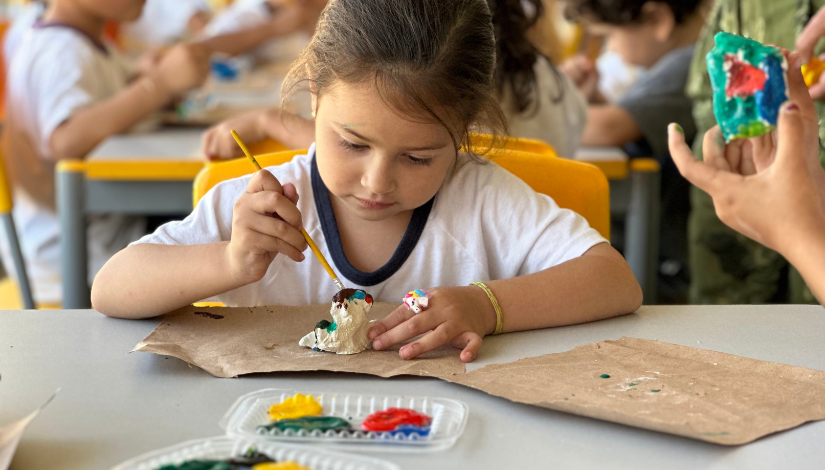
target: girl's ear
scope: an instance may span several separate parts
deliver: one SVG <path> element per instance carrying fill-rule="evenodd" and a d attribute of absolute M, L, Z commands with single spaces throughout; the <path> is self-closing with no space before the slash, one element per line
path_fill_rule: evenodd
<path fill-rule="evenodd" d="M 646 2 L 642 8 L 642 17 L 647 24 L 652 28 L 655 39 L 661 42 L 666 42 L 670 40 L 676 28 L 676 22 L 674 13 L 668 5 L 662 2 Z"/>

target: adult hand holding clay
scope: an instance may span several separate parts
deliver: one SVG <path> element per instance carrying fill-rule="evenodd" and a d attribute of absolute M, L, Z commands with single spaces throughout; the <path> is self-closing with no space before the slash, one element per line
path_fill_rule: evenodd
<path fill-rule="evenodd" d="M 707 132 L 703 143 L 704 161 L 697 161 L 685 141 L 680 126 L 672 123 L 669 130 L 669 149 L 683 177 L 712 196 L 717 215 L 728 226 L 782 254 L 798 269 L 820 301 L 825 300 L 825 172 L 819 162 L 818 120 L 816 112 L 798 67 L 790 67 L 788 74 L 790 100 L 781 108 L 777 131 L 756 138 L 736 140 L 726 145 L 718 126 Z M 799 54 L 790 54 L 789 63 L 796 63 Z"/>

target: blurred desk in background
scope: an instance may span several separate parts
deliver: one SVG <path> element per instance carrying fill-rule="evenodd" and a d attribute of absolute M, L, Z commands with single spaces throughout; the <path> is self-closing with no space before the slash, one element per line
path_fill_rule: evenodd
<path fill-rule="evenodd" d="M 631 158 L 619 147 L 581 147 L 574 156 L 574 160 L 593 164 L 603 171 L 610 183 L 610 196 L 611 214 L 625 219 L 624 247 L 624 256 L 641 286 L 644 293 L 644 303 L 649 305 L 657 303 L 657 295 L 660 211 L 660 195 L 661 173 L 659 164 L 654 158 Z"/>

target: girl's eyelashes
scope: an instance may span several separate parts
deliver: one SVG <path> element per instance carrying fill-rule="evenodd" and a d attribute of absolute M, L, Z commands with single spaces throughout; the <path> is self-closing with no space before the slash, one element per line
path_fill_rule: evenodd
<path fill-rule="evenodd" d="M 345 139 L 341 138 L 338 143 L 345 149 L 351 151 L 357 152 L 365 150 L 369 148 L 367 145 L 362 145 L 353 143 Z"/>
<path fill-rule="evenodd" d="M 406 155 L 407 158 L 411 164 L 415 165 L 430 166 L 432 163 L 432 158 L 418 158 L 411 155 Z"/>
<path fill-rule="evenodd" d="M 349 141 L 343 138 L 339 138 L 339 143 L 345 150 L 355 152 L 361 152 L 370 149 L 368 145 L 357 144 Z M 420 158 L 410 155 L 405 155 L 406 159 L 413 165 L 430 166 L 432 163 L 432 158 Z"/>

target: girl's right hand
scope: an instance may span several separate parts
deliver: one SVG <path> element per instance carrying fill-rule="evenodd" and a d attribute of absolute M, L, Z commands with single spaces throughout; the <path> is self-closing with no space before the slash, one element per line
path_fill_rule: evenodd
<path fill-rule="evenodd" d="M 233 212 L 232 233 L 228 248 L 230 276 L 240 284 L 244 285 L 261 280 L 277 254 L 282 253 L 297 262 L 303 261 L 306 257 L 301 253 L 308 247 L 301 232 L 302 226 L 302 217 L 297 207 L 298 195 L 293 184 L 282 185 L 268 170 L 260 170 L 251 177 L 246 191 L 234 203 Z"/>

